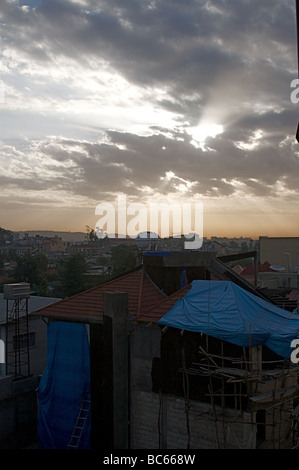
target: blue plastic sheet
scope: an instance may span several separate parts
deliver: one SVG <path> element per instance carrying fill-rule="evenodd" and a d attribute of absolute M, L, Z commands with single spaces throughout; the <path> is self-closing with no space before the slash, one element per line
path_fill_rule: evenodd
<path fill-rule="evenodd" d="M 38 390 L 38 434 L 40 449 L 64 449 L 68 446 L 84 397 L 90 400 L 90 359 L 88 339 L 85 325 L 77 323 L 54 321 L 48 324 L 47 349 L 47 366 L 42 376 Z M 90 448 L 90 432 L 91 422 L 89 413 L 80 441 L 75 439 L 72 441 L 81 449 Z"/>
<path fill-rule="evenodd" d="M 246 347 L 264 345 L 286 360 L 292 352 L 291 344 L 292 340 L 299 337 L 299 318 L 298 314 L 284 310 L 248 292 L 230 281 L 203 281 L 197 280 L 192 282 L 191 288 L 184 297 L 178 300 L 172 309 L 165 314 L 159 321 L 159 325 L 166 325 L 188 331 L 200 332 L 237 345 Z"/>
<path fill-rule="evenodd" d="M 180 288 L 181 288 L 187 285 L 188 283 L 186 271 L 187 270 L 183 267 L 181 267 L 180 270 Z"/>

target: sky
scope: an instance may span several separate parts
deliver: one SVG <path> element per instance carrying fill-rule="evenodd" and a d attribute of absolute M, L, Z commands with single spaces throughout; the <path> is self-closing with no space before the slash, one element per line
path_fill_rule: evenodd
<path fill-rule="evenodd" d="M 0 0 L 0 159 L 0 226 L 12 231 L 35 230 L 85 231 L 87 225 L 94 228 L 97 222 L 96 207 L 102 203 L 114 204 L 120 194 L 130 203 L 201 203 L 203 208 L 203 236 L 298 236 L 299 152 L 295 137 L 298 119 L 298 105 L 291 98 L 293 80 L 298 78 L 295 1 L 289 0 Z"/>

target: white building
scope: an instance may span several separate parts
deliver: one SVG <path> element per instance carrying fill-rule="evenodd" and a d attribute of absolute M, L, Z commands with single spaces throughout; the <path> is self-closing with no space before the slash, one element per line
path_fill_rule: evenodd
<path fill-rule="evenodd" d="M 47 326 L 44 320 L 35 316 L 31 316 L 31 313 L 40 308 L 53 303 L 60 299 L 57 298 L 34 296 L 30 296 L 28 299 L 28 336 L 20 331 L 18 340 L 21 347 L 21 349 L 27 349 L 27 340 L 29 343 L 30 375 L 41 375 L 46 365 L 46 360 Z M 7 316 L 7 309 L 10 309 L 5 298 L 3 293 L 0 293 L 0 338 L 1 342 L 0 371 L 1 376 L 6 375 L 5 352 L 7 343 L 7 324 L 6 320 Z M 10 327 L 9 329 L 11 337 L 8 340 L 13 350 L 15 348 L 16 340 L 15 329 Z M 21 311 L 20 316 L 24 316 L 26 313 Z"/>

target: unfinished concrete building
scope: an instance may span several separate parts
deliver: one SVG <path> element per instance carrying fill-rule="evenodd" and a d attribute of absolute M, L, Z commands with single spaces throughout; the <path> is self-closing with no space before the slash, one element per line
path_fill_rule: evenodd
<path fill-rule="evenodd" d="M 297 403 L 299 396 L 296 365 L 267 346 L 266 340 L 260 344 L 250 343 L 246 346 L 236 344 L 227 337 L 215 337 L 207 331 L 193 331 L 161 322 L 190 291 L 198 281 L 210 284 L 219 281 L 232 284 L 275 310 L 277 306 L 252 284 L 246 282 L 225 264 L 226 259 L 219 259 L 212 253 L 188 252 L 156 253 L 145 253 L 142 266 L 127 274 L 95 288 L 41 309 L 34 314 L 47 318 L 49 326 L 60 323 L 61 329 L 55 341 L 64 343 L 64 326 L 70 322 L 74 325 L 84 325 L 89 349 L 89 363 L 85 362 L 90 380 L 90 431 L 87 445 L 92 448 L 173 449 L 252 448 L 291 448 L 297 446 Z M 59 443 L 60 448 L 69 446 L 82 405 L 77 398 L 77 409 L 72 405 L 73 415 L 67 415 L 68 427 L 64 443 Z M 285 322 L 291 317 L 296 330 L 299 326 L 299 317 L 291 311 L 278 309 Z M 55 442 L 45 439 L 43 448 L 55 448 Z M 76 373 L 76 363 L 69 362 L 67 367 Z M 51 410 L 51 417 L 57 429 L 54 406 Z M 80 448 L 79 437 L 73 447 Z M 47 370 L 47 380 L 54 373 Z M 54 363 L 59 363 L 59 350 Z M 74 400 L 70 389 L 69 400 Z M 257 256 L 253 253 L 241 256 Z M 56 395 L 53 386 L 50 393 Z M 43 419 L 48 420 L 45 412 Z"/>

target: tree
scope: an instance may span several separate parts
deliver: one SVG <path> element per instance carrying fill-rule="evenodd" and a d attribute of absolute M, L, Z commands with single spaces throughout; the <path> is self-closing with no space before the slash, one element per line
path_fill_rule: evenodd
<path fill-rule="evenodd" d="M 87 264 L 83 254 L 79 253 L 74 254 L 67 260 L 62 268 L 62 282 L 67 296 L 71 296 L 81 292 L 85 289 L 85 275 L 87 268 Z"/>
<path fill-rule="evenodd" d="M 46 271 L 48 266 L 48 259 L 46 255 L 42 253 L 37 253 L 33 255 L 29 252 L 28 252 L 21 256 L 18 256 L 16 260 L 17 262 L 14 275 L 16 282 L 28 282 L 31 286 L 32 289 L 38 291 L 39 295 L 45 296 L 48 294 L 47 283 Z"/>
<path fill-rule="evenodd" d="M 0 254 L 0 270 L 1 272 L 4 266 L 4 264 L 5 258 L 3 254 Z"/>
<path fill-rule="evenodd" d="M 248 250 L 248 246 L 246 242 L 244 242 L 246 241 L 242 242 L 240 251 L 243 252 L 247 252 Z"/>
<path fill-rule="evenodd" d="M 88 240 L 92 242 L 94 242 L 98 240 L 97 234 L 96 233 L 94 229 L 91 229 L 89 225 L 86 225 L 87 239 Z"/>
<path fill-rule="evenodd" d="M 237 245 L 236 241 L 232 240 L 230 240 L 228 247 L 231 249 L 237 250 L 238 248 L 238 243 Z"/>
<path fill-rule="evenodd" d="M 121 245 L 114 247 L 111 251 L 111 261 L 113 273 L 114 275 L 118 275 L 123 273 L 135 267 L 137 258 L 138 251 L 137 246 L 132 246 Z"/>

